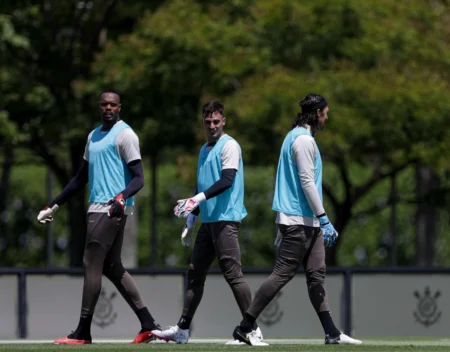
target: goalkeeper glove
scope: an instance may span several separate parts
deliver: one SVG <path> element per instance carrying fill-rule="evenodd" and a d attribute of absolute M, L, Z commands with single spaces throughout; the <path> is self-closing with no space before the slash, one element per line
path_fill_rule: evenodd
<path fill-rule="evenodd" d="M 125 201 L 125 200 L 122 193 L 120 193 L 114 198 L 110 199 L 107 203 L 107 205 L 110 205 L 110 208 L 108 212 L 108 216 L 109 218 L 113 218 L 115 217 L 120 218 L 124 215 Z"/>
<path fill-rule="evenodd" d="M 59 206 L 56 204 L 52 206 L 54 207 L 49 208 L 47 205 L 43 210 L 41 210 L 37 217 L 37 221 L 41 224 L 44 224 L 49 223 L 53 221 L 53 214 L 58 210 Z"/>
<path fill-rule="evenodd" d="M 189 214 L 185 225 L 183 229 L 181 237 L 181 241 L 183 245 L 188 247 L 191 246 L 192 242 L 192 230 L 195 226 L 195 224 L 198 218 L 196 215 L 190 214 Z"/>
<path fill-rule="evenodd" d="M 179 200 L 178 199 L 177 204 L 174 209 L 174 213 L 177 217 L 181 218 L 182 217 L 186 218 L 190 213 L 200 205 L 200 203 L 206 200 L 206 197 L 203 192 L 198 194 L 191 198 Z"/>
<path fill-rule="evenodd" d="M 329 220 L 325 212 L 322 214 L 317 216 L 319 219 L 325 246 L 329 247 L 333 247 L 338 237 L 338 233 L 333 226 Z"/>

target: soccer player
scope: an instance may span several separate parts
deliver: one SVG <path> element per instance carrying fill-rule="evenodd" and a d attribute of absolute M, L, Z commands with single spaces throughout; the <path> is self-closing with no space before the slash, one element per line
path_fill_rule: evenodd
<path fill-rule="evenodd" d="M 198 161 L 197 178 L 197 194 L 191 198 L 180 200 L 174 210 L 175 216 L 188 218 L 182 236 L 183 245 L 190 246 L 191 242 L 192 230 L 196 222 L 200 210 L 201 225 L 197 234 L 187 275 L 188 280 L 182 314 L 178 324 L 163 331 L 152 331 L 153 335 L 167 341 L 174 341 L 178 343 L 187 343 L 189 338 L 189 330 L 191 322 L 202 298 L 206 277 L 213 260 L 217 257 L 222 272 L 233 293 L 242 315 L 248 308 L 251 301 L 251 291 L 243 276 L 240 258 L 240 249 L 238 239 L 238 233 L 241 220 L 247 215 L 243 200 L 244 196 L 244 171 L 240 146 L 235 140 L 224 132 L 226 121 L 224 114 L 224 107 L 219 101 L 210 101 L 203 106 L 202 121 L 208 142 L 201 148 Z M 255 322 L 250 329 L 255 329 L 255 339 L 262 339 L 261 332 Z"/>
<path fill-rule="evenodd" d="M 131 343 L 147 342 L 152 339 L 151 331 L 159 328 L 148 310 L 132 277 L 122 266 L 121 255 L 125 224 L 128 215 L 131 215 L 134 203 L 133 196 L 144 186 L 144 179 L 138 138 L 129 125 L 120 119 L 119 113 L 121 109 L 120 96 L 114 89 L 101 92 L 99 104 L 102 124 L 89 134 L 81 168 L 63 190 L 37 217 L 38 222 L 44 224 L 53 221 L 53 215 L 73 194 L 84 189 L 85 184 L 88 184 L 90 193 L 86 244 L 83 261 L 84 271 L 84 283 L 79 324 L 75 331 L 63 338 L 55 340 L 54 344 L 88 344 L 92 343 L 91 332 L 91 323 L 97 301 L 101 291 L 102 273 L 106 276 L 116 287 L 140 320 L 141 330 Z"/>
<path fill-rule="evenodd" d="M 323 129 L 328 117 L 328 104 L 322 96 L 315 94 L 308 94 L 300 103 L 302 112 L 298 114 L 292 129 L 287 135 L 282 145 L 277 172 L 275 191 L 272 208 L 277 212 L 276 222 L 279 226 L 276 242 L 278 252 L 275 266 L 272 273 L 262 284 L 239 326 L 233 331 L 233 338 L 251 345 L 259 342 L 252 329 L 254 323 L 261 313 L 277 294 L 294 276 L 302 264 L 305 271 L 308 290 L 310 300 L 322 324 L 325 334 L 325 344 L 360 344 L 361 342 L 341 333 L 335 326 L 331 316 L 324 284 L 326 270 L 325 261 L 325 245 L 330 247 L 334 245 L 338 234 L 329 220 L 323 206 L 322 193 L 322 162 L 319 150 L 314 138 L 316 132 Z"/>

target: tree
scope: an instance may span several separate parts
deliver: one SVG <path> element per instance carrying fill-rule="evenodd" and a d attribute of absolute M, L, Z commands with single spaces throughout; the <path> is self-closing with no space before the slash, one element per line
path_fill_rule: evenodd
<path fill-rule="evenodd" d="M 149 100 L 169 94 L 166 87 L 170 84 L 170 94 L 181 96 L 187 92 L 197 100 L 218 96 L 225 101 L 233 125 L 232 132 L 241 142 L 247 163 L 275 166 L 281 142 L 298 110 L 295 105 L 301 97 L 312 91 L 321 92 L 329 101 L 332 109 L 328 129 L 317 137 L 326 160 L 337 172 L 337 179 L 325 180 L 324 189 L 328 209 L 333 209 L 333 220 L 342 238 L 349 220 L 359 214 L 367 214 L 372 209 L 360 209 L 360 202 L 379 184 L 420 160 L 441 172 L 448 167 L 444 157 L 450 141 L 448 129 L 434 127 L 444 124 L 450 109 L 444 95 L 448 88 L 448 76 L 444 72 L 447 67 L 450 50 L 446 37 L 446 4 L 414 1 L 408 3 L 380 1 L 376 4 L 357 1 L 317 1 L 313 4 L 296 1 L 233 1 L 224 3 L 192 1 L 169 1 L 154 12 L 144 16 L 138 29 L 110 48 L 104 62 L 117 61 L 111 73 L 116 82 L 128 82 L 123 86 L 131 92 L 150 93 L 147 87 L 153 87 Z M 159 131 L 167 124 L 166 115 L 155 105 L 147 105 L 150 110 L 159 112 L 162 124 L 154 130 Z M 337 264 L 336 251 L 331 251 L 328 257 L 330 265 Z M 135 99 L 142 117 L 145 111 Z M 183 116 L 194 120 L 194 113 Z"/>
<path fill-rule="evenodd" d="M 193 121 L 199 120 L 198 113 L 202 91 L 202 82 L 208 79 L 210 72 L 207 63 L 208 58 L 203 51 L 197 51 L 171 38 L 166 38 L 155 35 L 147 29 L 155 26 L 152 13 L 148 13 L 141 19 L 140 24 L 133 33 L 121 37 L 116 41 L 109 42 L 103 54 L 99 57 L 94 69 L 98 79 L 92 86 L 96 87 L 104 85 L 114 86 L 123 91 L 127 109 L 127 115 L 142 140 L 142 151 L 150 162 L 151 173 L 150 222 L 151 242 L 150 266 L 155 266 L 157 258 L 156 250 L 157 246 L 157 169 L 162 153 L 168 148 L 185 148 L 190 151 L 195 141 L 195 125 Z M 166 27 L 171 25 L 166 23 Z"/>
<path fill-rule="evenodd" d="M 10 197 L 11 175 L 15 158 L 14 147 L 26 137 L 19 131 L 18 126 L 11 118 L 9 112 L 10 107 L 13 106 L 18 99 L 18 95 L 14 91 L 16 81 L 19 76 L 18 68 L 14 60 L 14 51 L 17 49 L 26 49 L 29 43 L 26 38 L 18 34 L 11 21 L 11 17 L 4 15 L 0 15 L 0 127 L 0 139 L 2 147 L 1 150 L 3 155 L 2 162 L 0 186 L 0 212 L 1 216 L 0 225 L 0 232 L 6 244 L 12 240 L 11 232 L 7 222 L 10 205 L 8 203 L 8 198 Z"/>
<path fill-rule="evenodd" d="M 369 3 L 355 0 L 318 1 L 312 2 L 279 0 L 183 1 L 155 1 L 148 7 L 139 1 L 121 2 L 110 0 L 91 2 L 21 1 L 1 3 L 0 9 L 12 14 L 1 28 L 0 45 L 1 61 L 0 111 L 1 137 L 5 143 L 3 165 L 5 171 L 12 166 L 7 146 L 26 147 L 52 170 L 60 185 L 64 185 L 79 167 L 87 133 L 97 124 L 92 114 L 99 90 L 113 86 L 123 92 L 125 117 L 130 119 L 141 137 L 143 155 L 152 162 L 152 232 L 156 234 L 156 214 L 163 219 L 170 211 L 165 203 L 173 203 L 195 180 L 192 152 L 194 146 L 204 142 L 199 119 L 199 108 L 207 99 L 218 98 L 226 104 L 227 129 L 241 144 L 246 165 L 271 169 L 274 175 L 281 143 L 299 109 L 297 102 L 311 90 L 323 94 L 331 104 L 330 119 L 326 129 L 316 136 L 325 160 L 324 188 L 326 208 L 341 235 L 340 243 L 350 240 L 347 236 L 358 236 L 348 227 L 359 219 L 381 212 L 392 204 L 422 204 L 418 212 L 425 230 L 436 218 L 421 216 L 447 204 L 443 197 L 435 197 L 448 189 L 448 164 L 449 130 L 445 128 L 450 108 L 446 95 L 449 83 L 448 3 L 440 1 L 395 2 L 384 0 Z M 244 243 L 269 254 L 272 248 L 255 245 L 259 238 L 269 244 L 273 229 L 266 183 L 263 191 L 268 213 L 262 211 L 263 202 L 255 207 L 258 216 L 243 224 Z M 80 266 L 84 234 L 84 193 L 69 203 L 71 238 L 71 265 Z M 392 178 L 404 179 L 417 164 L 431 176 L 423 187 L 405 192 L 402 183 L 397 197 L 388 195 L 388 183 Z M 156 171 L 167 160 L 178 165 L 177 186 L 156 185 Z M 339 263 L 334 250 L 328 257 L 330 264 Z M 27 38 L 30 46 L 22 46 L 15 38 Z M 380 203 L 378 191 L 385 193 L 384 201 Z M 12 34 L 3 28 L 15 28 L 16 34 Z M 256 195 L 257 187 L 248 187 Z M 274 177 L 265 176 L 269 184 Z M 424 239 L 422 230 L 416 237 Z M 371 236 L 380 236 L 372 229 Z"/>
<path fill-rule="evenodd" d="M 96 52 L 100 49 L 102 31 L 107 24 L 116 5 L 117 0 L 105 0 L 94 2 L 76 2 L 57 3 L 53 1 L 17 1 L 13 4 L 6 3 L 1 6 L 12 13 L 11 20 L 19 33 L 27 38 L 30 44 L 29 48 L 15 51 L 15 58 L 20 71 L 20 77 L 12 91 L 20 95 L 16 102 L 16 106 L 9 109 L 10 119 L 16 122 L 29 136 L 26 142 L 27 147 L 42 159 L 51 170 L 60 184 L 65 185 L 80 167 L 87 134 L 94 121 L 86 117 L 91 113 L 89 102 L 85 97 L 77 96 L 72 83 L 76 78 L 89 76 L 90 65 Z M 68 202 L 71 236 L 70 237 L 70 266 L 81 266 L 84 246 L 85 218 L 85 195 L 82 191 Z"/>
<path fill-rule="evenodd" d="M 377 8 L 381 12 L 367 10 L 365 2 L 333 2 L 331 7 L 323 7 L 319 1 L 305 16 L 306 6 L 285 5 L 291 11 L 283 11 L 283 6 L 276 4 L 265 12 L 282 18 L 290 34 L 297 33 L 297 38 L 308 37 L 296 42 L 297 47 L 287 46 L 285 50 L 302 54 L 297 56 L 281 55 L 292 59 L 288 62 L 280 59 L 281 67 L 273 68 L 251 78 L 230 99 L 240 120 L 237 131 L 243 131 L 241 138 L 250 131 L 243 126 L 253 126 L 259 130 L 251 135 L 260 139 L 254 146 L 248 145 L 253 160 L 270 158 L 270 150 L 278 149 L 281 137 L 277 129 L 255 127 L 257 122 L 266 126 L 279 123 L 287 131 L 296 113 L 292 103 L 311 91 L 323 92 L 332 105 L 331 117 L 328 129 L 317 137 L 325 158 L 332 162 L 339 175 L 338 180 L 325 180 L 324 191 L 334 211 L 334 223 L 341 236 L 352 215 L 357 217 L 358 202 L 364 197 L 379 183 L 413 164 L 419 159 L 433 165 L 437 171 L 445 168 L 445 151 L 448 146 L 448 130 L 434 127 L 444 125 L 450 110 L 444 95 L 448 88 L 448 79 L 439 73 L 447 58 L 443 56 L 441 62 L 439 52 L 448 52 L 448 45 L 440 34 L 441 23 L 445 20 L 439 11 L 433 13 L 427 4 L 416 2 L 415 6 L 385 2 L 380 2 Z M 269 26 L 265 24 L 254 27 L 267 28 L 264 38 L 277 38 L 278 52 L 282 52 L 283 25 Z M 435 24 L 424 28 L 431 19 L 424 17 L 422 26 L 417 26 L 417 16 L 422 13 L 430 14 Z M 404 16 L 398 21 L 385 18 L 385 14 L 401 10 Z M 368 173 L 365 180 L 356 180 L 355 176 L 362 167 Z M 336 251 L 331 251 L 327 258 L 332 265 L 336 263 Z M 413 57 L 414 47 L 424 48 Z M 312 29 L 302 35 L 302 25 Z M 262 22 L 268 22 L 268 17 L 256 17 Z M 297 20 L 303 14 L 304 21 Z M 281 33 L 273 33 L 279 27 Z M 263 152 L 258 148 L 265 144 Z M 380 27 L 380 21 L 387 23 Z M 423 46 L 424 37 L 428 39 Z M 367 213 L 367 208 L 360 213 Z"/>

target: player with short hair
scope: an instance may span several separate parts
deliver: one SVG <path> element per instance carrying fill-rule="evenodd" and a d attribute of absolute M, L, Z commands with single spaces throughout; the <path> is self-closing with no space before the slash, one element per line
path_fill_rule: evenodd
<path fill-rule="evenodd" d="M 89 134 L 85 150 L 83 164 L 76 175 L 63 190 L 37 217 L 38 222 L 44 224 L 51 222 L 54 214 L 69 198 L 88 184 L 90 192 L 86 243 L 83 260 L 84 272 L 84 281 L 80 319 L 78 327 L 68 336 L 54 341 L 55 344 L 88 344 L 92 343 L 91 332 L 91 324 L 96 304 L 101 291 L 102 273 L 112 282 L 136 314 L 141 324 L 141 330 L 131 343 L 147 342 L 153 338 L 151 331 L 159 328 L 146 306 L 134 281 L 128 272 L 122 267 L 121 254 L 124 232 L 127 216 L 131 215 L 134 202 L 133 196 L 144 186 L 144 179 L 138 138 L 130 126 L 120 119 L 121 102 L 119 94 L 113 90 L 106 90 L 101 93 L 99 102 L 102 124 Z"/>
<path fill-rule="evenodd" d="M 175 216 L 187 218 L 187 222 L 182 234 L 182 245 L 190 246 L 192 241 L 191 236 L 199 210 L 201 217 L 201 225 L 197 234 L 187 275 L 188 279 L 182 315 L 177 325 L 163 331 L 152 331 L 154 335 L 166 341 L 174 341 L 178 343 L 187 343 L 189 338 L 189 330 L 191 322 L 203 296 L 204 285 L 209 268 L 217 256 L 220 268 L 233 293 L 242 315 L 248 308 L 251 301 L 251 291 L 243 275 L 240 258 L 240 248 L 238 240 L 238 233 L 241 220 L 248 214 L 244 205 L 244 173 L 241 149 L 237 141 L 223 131 L 227 120 L 224 114 L 224 107 L 219 101 L 210 101 L 203 106 L 202 115 L 202 121 L 208 142 L 201 148 L 198 161 L 197 178 L 197 191 L 195 196 L 191 198 L 180 200 L 174 210 Z M 258 339 L 262 339 L 261 332 L 255 321 L 252 326 Z"/>
<path fill-rule="evenodd" d="M 272 273 L 263 283 L 256 294 L 240 325 L 236 327 L 233 333 L 233 338 L 251 345 L 259 344 L 259 340 L 252 329 L 253 324 L 262 312 L 283 287 L 292 279 L 302 264 L 305 271 L 309 298 L 322 324 L 325 334 L 325 344 L 361 344 L 361 342 L 341 333 L 335 326 L 331 316 L 324 283 L 326 272 L 324 245 L 332 247 L 339 236 L 331 223 L 323 207 L 322 190 L 322 162 L 319 150 L 314 138 L 316 132 L 323 129 L 328 117 L 329 108 L 325 99 L 317 94 L 309 94 L 299 103 L 302 110 L 298 115 L 292 129 L 286 136 L 281 149 L 276 179 L 276 183 L 272 209 L 277 211 L 278 232 L 276 241 L 277 249 L 277 259 Z"/>

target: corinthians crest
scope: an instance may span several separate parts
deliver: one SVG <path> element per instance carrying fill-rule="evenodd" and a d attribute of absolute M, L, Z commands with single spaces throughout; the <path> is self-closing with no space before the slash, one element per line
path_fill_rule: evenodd
<path fill-rule="evenodd" d="M 279 299 L 282 295 L 282 294 L 281 290 L 277 295 L 264 310 L 260 316 L 259 315 L 258 321 L 265 325 L 270 327 L 270 326 L 275 324 L 279 322 L 283 316 L 284 312 L 282 311 L 280 306 Z"/>
<path fill-rule="evenodd" d="M 96 325 L 103 329 L 104 328 L 110 325 L 116 320 L 117 314 L 114 310 L 113 306 L 112 301 L 117 294 L 114 290 L 109 296 L 103 286 L 94 313 L 92 322 Z"/>
<path fill-rule="evenodd" d="M 413 313 L 416 321 L 422 324 L 426 327 L 430 326 L 437 322 L 440 319 L 442 311 L 438 311 L 437 303 L 437 299 L 440 297 L 441 293 L 438 289 L 434 294 L 431 294 L 429 287 L 427 286 L 424 291 L 424 294 L 422 295 L 417 291 L 414 292 L 414 296 L 418 299 L 417 310 Z"/>

